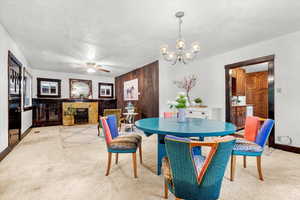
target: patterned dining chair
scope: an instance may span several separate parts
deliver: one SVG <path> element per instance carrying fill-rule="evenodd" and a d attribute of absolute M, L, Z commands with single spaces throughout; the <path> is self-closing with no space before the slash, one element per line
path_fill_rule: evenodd
<path fill-rule="evenodd" d="M 168 135 L 165 138 L 167 157 L 164 158 L 163 165 L 165 183 L 164 198 L 168 199 L 168 190 L 175 195 L 176 199 L 197 200 L 215 200 L 219 198 L 223 178 L 226 168 L 229 159 L 235 142 L 235 138 L 231 136 L 221 137 L 223 138 L 217 138 L 210 142 L 195 141 L 190 139 L 177 137 Z M 211 149 L 207 157 L 193 154 L 192 147 L 210 147 Z"/>
<path fill-rule="evenodd" d="M 257 168 L 259 176 L 259 179 L 263 181 L 263 177 L 261 163 L 261 158 L 264 148 L 265 145 L 274 125 L 274 120 L 268 119 L 263 123 L 263 124 L 256 137 L 254 142 L 244 139 L 238 139 L 236 142 L 235 146 L 234 146 L 231 158 L 231 170 L 230 181 L 234 181 L 235 170 L 236 164 L 236 156 L 244 156 L 244 168 L 246 168 L 245 158 L 248 156 L 256 157 L 257 161 Z"/>
<path fill-rule="evenodd" d="M 108 163 L 106 172 L 106 176 L 108 176 L 110 171 L 111 166 L 112 154 L 115 153 L 117 154 L 116 157 L 116 163 L 118 163 L 118 154 L 120 153 L 132 153 L 133 165 L 134 177 L 137 178 L 137 172 L 136 153 L 138 146 L 139 148 L 138 140 L 132 137 L 131 138 L 127 137 L 118 137 L 112 138 L 111 132 L 109 126 L 105 117 L 100 118 L 104 133 L 108 154 Z"/>
<path fill-rule="evenodd" d="M 117 119 L 115 115 L 111 115 L 107 116 L 107 123 L 109 127 L 112 138 L 112 139 L 119 138 L 133 138 L 133 140 L 136 140 L 138 145 L 140 160 L 141 165 L 142 163 L 142 137 L 140 135 L 136 134 L 133 133 L 120 135 L 117 126 Z M 118 162 L 118 153 L 116 153 L 116 165 Z"/>
<path fill-rule="evenodd" d="M 117 121 L 117 127 L 121 128 L 122 122 L 124 122 L 124 120 L 126 119 L 122 118 L 122 109 L 104 109 L 103 114 L 103 116 L 114 115 L 116 116 L 118 120 Z"/>

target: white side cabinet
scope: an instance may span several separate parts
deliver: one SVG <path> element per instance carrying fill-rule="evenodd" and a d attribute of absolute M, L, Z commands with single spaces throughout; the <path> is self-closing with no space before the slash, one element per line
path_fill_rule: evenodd
<path fill-rule="evenodd" d="M 221 120 L 221 108 L 217 108 L 203 107 L 191 107 L 187 109 L 187 117 L 190 118 L 197 118 L 208 119 L 217 120 Z"/>

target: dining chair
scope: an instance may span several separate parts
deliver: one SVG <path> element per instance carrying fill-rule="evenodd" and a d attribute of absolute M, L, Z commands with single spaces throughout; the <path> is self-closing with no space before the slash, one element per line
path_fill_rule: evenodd
<path fill-rule="evenodd" d="M 168 190 L 175 195 L 176 199 L 197 200 L 215 200 L 219 198 L 223 178 L 226 168 L 229 159 L 235 142 L 235 138 L 231 136 L 221 137 L 223 138 L 217 138 L 209 142 L 196 141 L 187 138 L 183 138 L 167 135 L 165 139 L 167 157 L 165 157 L 163 161 L 164 179 L 165 181 L 164 198 L 168 199 Z M 193 154 L 192 147 L 209 147 L 211 148 L 206 158 L 203 156 Z"/>
<path fill-rule="evenodd" d="M 173 112 L 165 112 L 163 113 L 164 117 L 165 118 L 172 118 L 173 116 Z"/>
<path fill-rule="evenodd" d="M 135 138 L 131 137 L 132 138 L 126 137 L 120 137 L 112 138 L 111 132 L 106 119 L 105 117 L 101 117 L 101 122 L 103 129 L 107 148 L 108 154 L 108 161 L 106 173 L 106 176 L 108 176 L 110 172 L 112 156 L 113 153 L 116 153 L 116 164 L 118 164 L 118 157 L 119 153 L 132 153 L 133 165 L 134 177 L 137 178 L 137 171 L 136 152 L 139 145 L 137 140 Z"/>
<path fill-rule="evenodd" d="M 120 135 L 120 134 L 117 127 L 117 120 L 115 115 L 109 115 L 106 120 L 109 127 L 112 138 L 112 139 L 119 138 L 131 138 L 137 142 L 138 146 L 140 159 L 140 163 L 142 164 L 142 137 L 140 135 L 132 133 L 132 132 L 126 134 Z M 118 157 L 118 153 L 117 152 L 116 157 Z"/>
<path fill-rule="evenodd" d="M 245 128 L 243 132 L 241 133 L 239 132 L 233 135 L 239 138 L 243 138 L 247 140 L 252 141 L 254 142 L 256 138 L 260 125 L 260 119 L 259 117 L 251 116 L 247 116 L 245 122 Z"/>
<path fill-rule="evenodd" d="M 122 109 L 104 109 L 103 114 L 103 116 L 114 115 L 116 116 L 118 120 L 117 121 L 117 127 L 121 128 L 121 126 L 122 122 L 126 119 L 122 118 Z"/>
<path fill-rule="evenodd" d="M 250 141 L 245 139 L 237 139 L 236 143 L 233 149 L 231 157 L 231 164 L 230 181 L 234 181 L 235 172 L 236 164 L 236 156 L 244 156 L 244 168 L 246 168 L 246 157 L 249 156 L 256 157 L 257 161 L 257 168 L 259 176 L 259 179 L 263 181 L 263 177 L 261 163 L 261 158 L 264 148 L 265 145 L 274 125 L 274 120 L 268 119 L 266 120 L 265 120 L 258 133 L 255 139 L 255 142 Z"/>

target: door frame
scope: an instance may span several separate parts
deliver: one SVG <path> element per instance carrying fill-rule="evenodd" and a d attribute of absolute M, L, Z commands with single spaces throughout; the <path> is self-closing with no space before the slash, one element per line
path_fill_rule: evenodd
<path fill-rule="evenodd" d="M 22 94 L 21 88 L 22 80 L 22 63 L 15 57 L 11 51 L 8 51 L 8 60 L 7 65 L 8 73 L 7 71 L 8 77 L 8 111 L 8 146 L 9 148 L 13 148 L 15 146 L 21 141 L 22 137 L 21 131 L 22 129 Z M 16 144 L 12 146 L 9 143 L 10 142 L 9 139 L 9 112 L 10 106 L 9 102 L 10 94 L 10 83 L 9 74 L 10 76 L 9 67 L 10 67 L 9 65 L 10 59 L 18 65 L 20 74 L 20 82 L 19 86 L 20 98 L 20 127 L 18 135 L 18 140 Z"/>
<path fill-rule="evenodd" d="M 231 87 L 230 82 L 230 77 L 229 70 L 232 69 L 241 67 L 246 66 L 253 65 L 261 63 L 268 62 L 268 114 L 269 118 L 274 119 L 275 119 L 275 114 L 274 116 L 275 111 L 274 100 L 275 102 L 274 90 L 275 92 L 274 83 L 275 79 L 274 78 L 274 69 L 275 65 L 274 63 L 275 59 L 275 55 L 271 55 L 265 56 L 239 62 L 226 65 L 225 66 L 225 88 L 226 98 L 225 102 L 226 106 L 226 120 L 227 122 L 231 122 L 231 118 L 230 116 L 231 112 L 231 108 L 230 91 Z M 276 144 L 275 141 L 275 127 L 273 127 L 272 131 L 269 138 L 269 146 L 275 148 L 287 151 L 296 153 L 300 153 L 300 148 L 281 144 Z"/>

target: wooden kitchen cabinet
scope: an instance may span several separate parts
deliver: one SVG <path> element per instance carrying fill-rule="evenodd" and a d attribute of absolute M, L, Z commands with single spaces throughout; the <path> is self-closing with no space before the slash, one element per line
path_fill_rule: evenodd
<path fill-rule="evenodd" d="M 245 124 L 246 116 L 246 108 L 248 107 L 244 106 L 232 106 L 231 117 L 231 122 L 236 125 L 237 129 L 241 129 L 244 128 Z"/>
<path fill-rule="evenodd" d="M 245 96 L 246 94 L 246 74 L 244 69 L 236 69 L 236 96 Z"/>

